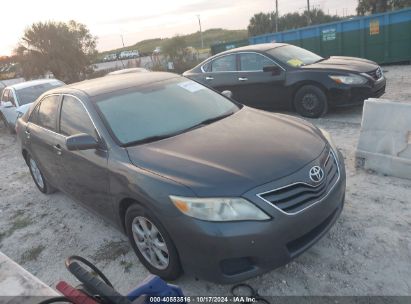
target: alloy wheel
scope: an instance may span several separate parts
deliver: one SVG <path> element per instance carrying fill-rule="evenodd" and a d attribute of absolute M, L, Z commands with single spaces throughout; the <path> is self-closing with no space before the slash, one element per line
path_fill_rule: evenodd
<path fill-rule="evenodd" d="M 169 264 L 169 252 L 165 241 L 159 230 L 151 221 L 141 215 L 133 219 L 132 226 L 133 237 L 138 249 L 146 260 L 153 266 L 158 269 L 162 270 L 167 268 Z"/>
<path fill-rule="evenodd" d="M 302 104 L 304 108 L 308 111 L 312 111 L 315 109 L 319 102 L 318 98 L 315 94 L 309 93 L 308 93 L 304 95 L 302 99 Z"/>
<path fill-rule="evenodd" d="M 40 171 L 35 161 L 31 158 L 30 159 L 30 165 L 31 171 L 33 175 L 33 177 L 35 181 L 40 188 L 44 188 L 44 181 Z"/>

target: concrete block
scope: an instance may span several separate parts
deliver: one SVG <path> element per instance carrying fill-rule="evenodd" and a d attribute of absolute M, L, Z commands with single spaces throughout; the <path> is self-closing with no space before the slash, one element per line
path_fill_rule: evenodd
<path fill-rule="evenodd" d="M 361 126 L 361 131 L 356 153 L 357 164 L 364 167 L 366 169 L 370 169 L 380 173 L 403 178 L 411 179 L 411 102 L 398 102 L 382 99 L 376 99 L 372 98 L 365 101 Z"/>
<path fill-rule="evenodd" d="M 45 299 L 61 295 L 24 269 L 5 255 L 0 252 L 0 303 L 5 304 L 14 304 L 37 303 Z"/>

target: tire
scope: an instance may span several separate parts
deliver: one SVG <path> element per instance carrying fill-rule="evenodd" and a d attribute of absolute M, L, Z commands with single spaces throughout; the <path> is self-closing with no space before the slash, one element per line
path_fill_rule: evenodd
<path fill-rule="evenodd" d="M 152 273 L 166 280 L 175 280 L 182 274 L 182 270 L 177 251 L 173 242 L 165 229 L 157 218 L 147 209 L 139 205 L 135 204 L 128 207 L 125 218 L 126 231 L 130 242 L 141 263 Z M 144 222 L 148 229 L 144 229 Z M 137 241 L 140 241 L 138 246 Z M 145 233 L 149 231 L 152 233 Z"/>
<path fill-rule="evenodd" d="M 27 163 L 29 167 L 31 175 L 35 184 L 40 191 L 45 194 L 50 194 L 56 192 L 56 189 L 49 184 L 44 177 L 43 173 L 41 171 L 38 166 L 36 161 L 32 158 L 30 154 L 27 154 Z"/>
<path fill-rule="evenodd" d="M 305 117 L 313 118 L 317 118 L 327 113 L 328 109 L 328 105 L 327 98 L 323 90 L 316 86 L 312 85 L 305 85 L 299 89 L 295 95 L 294 100 L 294 107 L 297 112 L 301 115 Z"/>

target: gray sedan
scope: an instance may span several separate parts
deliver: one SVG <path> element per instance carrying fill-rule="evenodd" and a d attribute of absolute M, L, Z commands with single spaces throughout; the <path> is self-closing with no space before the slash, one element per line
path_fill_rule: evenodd
<path fill-rule="evenodd" d="M 345 189 L 344 159 L 333 143 L 328 133 L 303 120 L 284 115 L 274 114 L 246 107 L 236 103 L 221 94 L 191 80 L 174 74 L 152 72 L 119 75 L 90 80 L 56 89 L 44 94 L 18 122 L 16 129 L 21 147 L 21 152 L 40 191 L 47 194 L 59 189 L 101 215 L 125 232 L 140 261 L 153 273 L 168 279 L 175 279 L 184 271 L 209 280 L 228 283 L 243 280 L 283 265 L 302 253 L 319 240 L 337 220 L 343 208 Z"/>

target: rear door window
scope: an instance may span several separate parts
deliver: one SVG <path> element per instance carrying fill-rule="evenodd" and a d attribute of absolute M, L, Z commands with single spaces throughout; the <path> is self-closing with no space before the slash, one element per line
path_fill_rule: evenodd
<path fill-rule="evenodd" d="M 259 54 L 253 53 L 243 53 L 241 54 L 240 55 L 240 63 L 241 71 L 263 71 L 263 68 L 268 66 L 272 66 L 276 65 L 274 62 L 266 57 Z"/>
<path fill-rule="evenodd" d="M 95 128 L 90 118 L 83 105 L 76 98 L 69 96 L 64 96 L 62 103 L 60 121 L 60 133 L 65 136 L 69 136 L 84 133 L 92 136 L 96 136 Z"/>
<path fill-rule="evenodd" d="M 38 124 L 38 116 L 40 104 L 41 103 L 37 104 L 35 108 L 31 113 L 29 118 L 29 122 L 34 124 Z"/>
<path fill-rule="evenodd" d="M 56 128 L 58 111 L 60 96 L 58 95 L 52 95 L 44 98 L 41 102 L 38 114 L 38 125 L 50 130 L 56 132 Z"/>
<path fill-rule="evenodd" d="M 216 59 L 212 62 L 212 72 L 228 72 L 237 71 L 236 55 L 232 53 L 232 55 L 223 56 Z"/>

